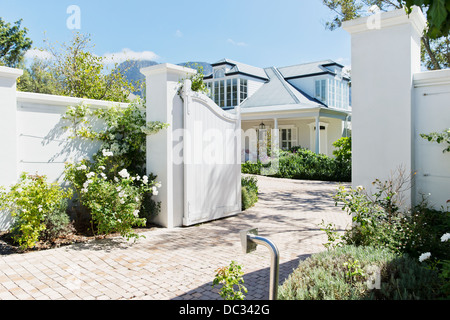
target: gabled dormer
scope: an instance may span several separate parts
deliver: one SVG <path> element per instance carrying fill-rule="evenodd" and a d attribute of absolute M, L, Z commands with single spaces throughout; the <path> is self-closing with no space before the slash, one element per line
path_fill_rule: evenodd
<path fill-rule="evenodd" d="M 252 66 L 226 59 L 221 60 L 212 64 L 212 73 L 204 77 L 205 84 L 206 84 L 210 94 L 210 98 L 215 101 L 216 104 L 225 109 L 230 109 L 234 108 L 240 104 L 260 88 L 264 83 L 268 81 L 268 77 L 264 69 Z"/>
<path fill-rule="evenodd" d="M 329 108 L 333 108 L 346 110 L 350 110 L 350 95 L 349 88 L 350 78 L 344 74 L 343 66 L 331 60 L 322 61 L 279 68 L 280 72 L 287 81 L 296 88 L 304 92 L 320 101 Z"/>

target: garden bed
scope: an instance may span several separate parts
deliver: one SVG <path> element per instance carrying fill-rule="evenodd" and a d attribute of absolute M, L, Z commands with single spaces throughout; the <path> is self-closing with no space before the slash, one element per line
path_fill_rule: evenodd
<path fill-rule="evenodd" d="M 120 237 L 120 233 L 114 233 L 107 235 L 93 235 L 92 232 L 78 233 L 72 233 L 62 237 L 55 239 L 50 242 L 46 241 L 38 241 L 34 247 L 26 250 L 21 249 L 18 245 L 15 244 L 11 236 L 11 232 L 5 231 L 0 233 L 0 255 L 21 254 L 36 251 L 48 250 L 71 245 L 78 243 L 84 243 L 95 240 L 104 239 L 108 239 Z M 140 234 L 157 229 L 157 225 L 144 228 L 138 228 L 132 229 L 136 234 Z"/>

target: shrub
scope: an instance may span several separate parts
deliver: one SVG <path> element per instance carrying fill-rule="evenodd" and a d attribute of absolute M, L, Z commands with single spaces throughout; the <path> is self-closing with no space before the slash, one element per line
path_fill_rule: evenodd
<path fill-rule="evenodd" d="M 450 212 L 436 210 L 428 207 L 425 201 L 416 206 L 408 212 L 401 212 L 401 190 L 406 183 L 391 179 L 384 182 L 377 180 L 373 183 L 377 190 L 370 196 L 363 187 L 351 188 L 340 187 L 334 198 L 337 204 L 343 204 L 342 209 L 352 216 L 353 227 L 344 234 L 341 238 L 344 244 L 364 245 L 373 245 L 385 247 L 397 253 L 406 253 L 413 257 L 418 258 L 423 252 L 433 252 L 436 259 L 448 259 L 450 255 L 450 246 L 440 240 L 440 236 L 446 233 L 450 228 Z"/>
<path fill-rule="evenodd" d="M 44 219 L 44 223 L 46 227 L 42 232 L 40 236 L 40 240 L 47 242 L 53 242 L 55 239 L 66 236 L 74 232 L 73 226 L 69 216 L 67 213 L 68 203 L 68 199 L 63 199 L 58 206 L 56 206 L 54 210 L 46 215 Z"/>
<path fill-rule="evenodd" d="M 92 222 L 96 227 L 99 234 L 106 235 L 114 232 L 118 232 L 123 236 L 129 239 L 138 235 L 133 232 L 133 226 L 145 226 L 147 220 L 139 216 L 144 198 L 147 194 L 157 195 L 160 184 L 155 181 L 150 180 L 147 176 L 132 175 L 125 169 L 118 171 L 112 159 L 113 154 L 109 151 L 103 150 L 104 157 L 98 158 L 96 162 L 92 162 L 85 160 L 78 164 L 66 164 L 65 177 L 77 191 L 78 199 L 84 207 L 89 208 L 92 218 Z"/>
<path fill-rule="evenodd" d="M 59 233 L 65 227 L 65 223 L 59 223 L 57 228 L 49 223 L 49 229 L 47 230 L 46 221 L 48 224 L 54 215 L 63 216 L 65 212 L 64 208 L 62 204 L 64 200 L 71 197 L 71 191 L 64 190 L 56 183 L 48 183 L 46 176 L 30 175 L 22 173 L 18 183 L 12 186 L 8 192 L 4 190 L 0 190 L 0 209 L 10 211 L 15 220 L 12 230 L 13 240 L 17 242 L 22 249 L 28 249 L 35 246 L 41 235 L 45 230 L 50 234 Z"/>
<path fill-rule="evenodd" d="M 255 162 L 248 161 L 242 164 L 242 168 L 241 172 L 244 174 L 253 174 L 260 175 L 261 173 L 262 163 L 258 160 L 259 161 Z"/>
<path fill-rule="evenodd" d="M 292 179 L 318 180 L 327 181 L 332 181 L 347 182 L 351 181 L 351 161 L 347 161 L 337 160 L 322 154 L 316 154 L 310 150 L 299 147 L 295 147 L 288 151 L 284 151 L 280 152 L 278 164 L 278 171 L 271 176 Z M 262 164 L 259 160 L 255 163 L 249 162 L 249 161 L 242 164 L 242 173 L 261 175 L 262 173 L 261 169 L 264 167 L 270 167 L 272 163 Z"/>
<path fill-rule="evenodd" d="M 152 196 L 157 194 L 157 184 L 153 175 L 146 176 L 146 137 L 166 128 L 167 124 L 159 122 L 146 122 L 146 113 L 142 100 L 138 100 L 124 108 L 113 107 L 93 111 L 84 105 L 69 107 L 64 118 L 68 123 L 66 129 L 71 131 L 73 138 L 80 138 L 101 143 L 100 149 L 93 157 L 92 161 L 84 160 L 76 164 L 66 164 L 65 180 L 69 182 L 76 192 L 79 209 L 86 208 L 77 212 L 87 211 L 92 218 L 91 224 L 95 226 L 100 234 L 108 234 L 116 231 L 128 238 L 138 236 L 132 232 L 132 227 L 148 225 L 150 218 L 159 213 L 160 205 L 153 200 Z M 99 131 L 93 129 L 98 121 L 105 123 L 104 129 Z"/>
<path fill-rule="evenodd" d="M 258 200 L 258 193 L 257 178 L 255 177 L 242 177 L 241 181 L 242 189 L 242 210 L 244 211 L 253 206 Z"/>
<path fill-rule="evenodd" d="M 450 228 L 450 212 L 437 210 L 428 207 L 426 200 L 406 212 L 402 209 L 401 196 L 402 191 L 406 184 L 400 171 L 399 176 L 382 182 L 377 179 L 374 183 L 376 190 L 373 194 L 369 194 L 364 188 L 360 187 L 347 189 L 341 186 L 335 197 L 336 204 L 343 203 L 342 209 L 352 216 L 353 222 L 352 228 L 341 235 L 334 231 L 332 225 L 326 226 L 324 230 L 328 236 L 329 243 L 324 245 L 328 248 L 333 248 L 345 245 L 366 246 L 374 246 L 387 249 L 400 256 L 405 254 L 412 259 L 422 262 L 422 267 L 437 271 L 441 276 L 440 297 L 448 297 L 449 293 L 448 278 L 448 262 L 450 258 L 450 246 L 447 242 L 449 236 L 447 232 Z"/>
<path fill-rule="evenodd" d="M 302 262 L 299 265 L 279 289 L 279 300 L 361 300 L 371 299 L 388 300 L 434 299 L 436 295 L 436 289 L 439 281 L 436 272 L 424 268 L 419 265 L 418 261 L 405 256 L 400 257 L 389 250 L 381 248 L 354 246 L 344 246 L 335 250 L 316 254 Z M 379 278 L 379 286 L 373 284 L 372 279 L 376 284 Z"/>
<path fill-rule="evenodd" d="M 216 270 L 216 275 L 213 281 L 213 288 L 218 285 L 223 285 L 219 292 L 220 296 L 225 300 L 244 300 L 245 297 L 244 293 L 247 293 L 247 288 L 243 285 L 244 281 L 243 277 L 244 273 L 242 270 L 242 266 L 238 264 L 234 261 L 227 267 L 223 267 Z"/>

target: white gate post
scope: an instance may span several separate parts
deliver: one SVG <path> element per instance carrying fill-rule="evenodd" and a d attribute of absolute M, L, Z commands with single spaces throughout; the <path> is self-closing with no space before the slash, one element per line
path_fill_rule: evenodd
<path fill-rule="evenodd" d="M 17 155 L 18 149 L 17 145 L 18 141 L 17 132 L 17 105 L 16 82 L 17 78 L 23 74 L 22 70 L 0 66 L 0 142 L 0 186 L 8 187 L 18 179 L 18 170 Z M 0 212 L 0 231 L 4 231 L 10 228 L 12 221 L 10 214 L 5 212 Z"/>
<path fill-rule="evenodd" d="M 23 74 L 22 70 L 5 67 L 0 66 L 0 133 L 1 141 L 0 148 L 1 152 L 0 157 L 0 185 L 8 186 L 17 179 L 18 175 L 17 170 L 17 105 L 16 82 L 17 78 Z"/>
<path fill-rule="evenodd" d="M 351 34 L 352 45 L 352 118 L 353 168 L 353 185 L 365 187 L 370 190 L 374 179 L 386 180 L 396 170 L 402 167 L 407 175 L 414 173 L 413 140 L 414 123 L 412 106 L 413 100 L 413 74 L 420 71 L 420 58 L 421 38 L 426 24 L 426 20 L 420 9 L 416 7 L 408 17 L 403 9 L 382 13 L 376 13 L 377 16 L 361 18 L 343 23 L 343 28 Z M 413 200 L 413 189 L 405 194 L 405 206 L 409 207 Z"/>
<path fill-rule="evenodd" d="M 169 124 L 169 128 L 147 137 L 147 170 L 148 174 L 152 173 L 158 176 L 157 180 L 161 182 L 162 186 L 154 200 L 161 202 L 161 212 L 155 219 L 155 223 L 164 227 L 171 228 L 182 226 L 182 222 L 184 210 L 183 169 L 183 159 L 179 159 L 182 155 L 178 154 L 174 154 L 174 146 L 184 143 L 178 133 L 182 132 L 183 126 L 183 103 L 177 92 L 180 80 L 196 73 L 196 71 L 192 69 L 170 64 L 161 64 L 141 69 L 141 71 L 146 77 L 147 121 L 158 121 Z"/>

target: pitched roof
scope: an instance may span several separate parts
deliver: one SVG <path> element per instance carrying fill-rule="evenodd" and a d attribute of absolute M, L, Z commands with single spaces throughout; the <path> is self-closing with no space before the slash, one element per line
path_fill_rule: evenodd
<path fill-rule="evenodd" d="M 315 107 L 324 106 L 322 103 L 300 91 L 287 82 L 276 68 L 272 67 L 264 69 L 265 72 L 269 78 L 269 81 L 262 85 L 262 87 L 241 104 L 241 108 L 248 108 L 268 106 L 294 105 L 298 105 L 298 107 Z"/>
<path fill-rule="evenodd" d="M 328 67 L 334 65 L 339 66 L 337 67 L 343 68 L 343 66 L 331 60 L 324 60 L 322 61 L 314 62 L 290 66 L 279 68 L 280 73 L 282 74 L 285 79 L 299 78 L 304 77 L 315 75 L 326 74 L 336 74 L 332 70 L 327 68 Z"/>
<path fill-rule="evenodd" d="M 230 65 L 232 68 L 225 75 L 242 74 L 259 78 L 264 80 L 268 80 L 269 79 L 264 69 L 242 63 L 227 59 L 222 59 L 215 63 L 211 64 L 213 67 L 225 64 Z"/>

